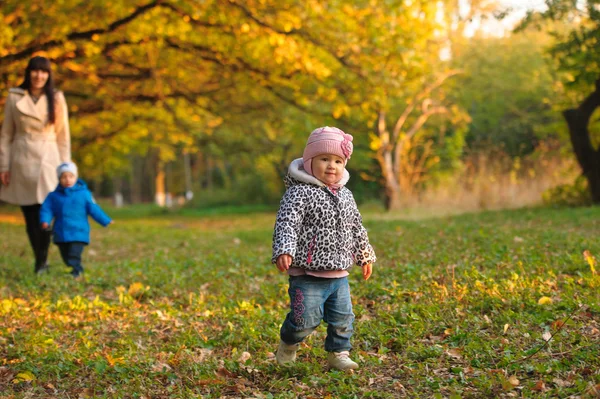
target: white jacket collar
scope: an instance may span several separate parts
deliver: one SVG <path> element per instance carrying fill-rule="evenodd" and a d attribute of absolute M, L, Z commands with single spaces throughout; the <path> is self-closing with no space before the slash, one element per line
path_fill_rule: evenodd
<path fill-rule="evenodd" d="M 306 172 L 303 167 L 303 158 L 298 158 L 291 162 L 288 169 L 288 172 L 291 177 L 301 182 L 316 185 L 322 187 L 326 187 L 327 185 L 313 176 Z M 345 186 L 349 180 L 350 176 L 348 171 L 344 168 L 342 179 L 338 182 L 336 184 L 340 186 Z"/>

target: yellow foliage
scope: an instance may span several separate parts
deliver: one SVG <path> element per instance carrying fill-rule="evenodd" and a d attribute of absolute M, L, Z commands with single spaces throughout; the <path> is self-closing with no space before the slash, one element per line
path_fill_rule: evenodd
<path fill-rule="evenodd" d="M 538 300 L 538 304 L 541 305 L 552 304 L 553 302 L 553 301 L 550 297 L 544 296 L 543 296 Z"/>
<path fill-rule="evenodd" d="M 589 250 L 585 250 L 583 253 L 584 258 L 587 262 L 590 267 L 591 272 L 592 274 L 596 274 L 596 270 L 595 267 L 597 266 L 597 262 L 595 258 L 590 252 Z"/>
<path fill-rule="evenodd" d="M 16 375 L 16 377 L 12 382 L 15 384 L 22 383 L 20 382 L 32 381 L 36 379 L 35 375 L 29 371 L 25 371 L 20 373 Z"/>
<path fill-rule="evenodd" d="M 370 139 L 369 146 L 372 151 L 378 151 L 381 147 L 381 139 L 377 135 L 370 133 L 369 136 Z"/>
<path fill-rule="evenodd" d="M 123 357 L 118 357 L 116 358 L 114 357 L 110 354 L 106 354 L 105 357 L 108 363 L 113 367 L 117 364 L 125 364 L 125 361 Z"/>
<path fill-rule="evenodd" d="M 128 290 L 128 294 L 133 297 L 141 297 L 145 292 L 149 290 L 148 286 L 144 287 L 143 283 L 138 282 L 134 282 L 136 283 L 131 284 Z"/>

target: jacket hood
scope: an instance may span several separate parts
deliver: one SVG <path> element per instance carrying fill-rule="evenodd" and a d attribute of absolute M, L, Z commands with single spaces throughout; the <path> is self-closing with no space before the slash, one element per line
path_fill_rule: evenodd
<path fill-rule="evenodd" d="M 67 192 L 72 191 L 76 191 L 87 190 L 87 186 L 85 182 L 83 180 L 79 179 L 78 179 L 76 183 L 71 187 L 66 188 L 64 187 L 59 183 L 56 189 L 56 191 L 64 193 Z"/>
<path fill-rule="evenodd" d="M 327 185 L 315 177 L 304 170 L 302 158 L 298 158 L 291 162 L 288 168 L 288 174 L 284 180 L 286 188 L 298 184 L 303 183 L 315 185 L 321 187 L 327 187 Z M 346 185 L 350 178 L 349 172 L 344 168 L 342 179 L 339 182 L 335 183 L 341 187 Z"/>

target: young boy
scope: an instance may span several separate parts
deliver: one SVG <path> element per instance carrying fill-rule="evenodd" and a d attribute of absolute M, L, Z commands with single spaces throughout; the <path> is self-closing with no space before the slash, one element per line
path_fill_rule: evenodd
<path fill-rule="evenodd" d="M 53 192 L 49 193 L 40 209 L 40 220 L 42 229 L 47 229 L 54 218 L 53 233 L 53 241 L 59 248 L 61 256 L 66 265 L 72 268 L 71 274 L 76 278 L 80 277 L 84 271 L 81 262 L 81 257 L 85 245 L 89 244 L 90 238 L 90 226 L 88 220 L 88 214 L 97 222 L 105 227 L 113 222 L 95 202 L 84 181 L 77 178 L 78 173 L 77 166 L 71 162 L 64 162 L 57 169 L 59 184 Z"/>

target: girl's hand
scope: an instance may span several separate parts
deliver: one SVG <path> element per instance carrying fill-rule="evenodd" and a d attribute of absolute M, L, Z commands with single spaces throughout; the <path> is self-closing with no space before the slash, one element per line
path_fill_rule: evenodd
<path fill-rule="evenodd" d="M 44 230 L 48 229 L 49 225 L 48 223 L 44 222 L 42 223 L 41 224 L 41 228 Z"/>
<path fill-rule="evenodd" d="M 0 172 L 0 183 L 5 186 L 8 186 L 10 183 L 10 172 L 8 171 L 4 172 Z"/>
<path fill-rule="evenodd" d="M 368 280 L 370 277 L 372 273 L 372 264 L 367 264 L 362 267 L 363 271 L 362 269 L 363 278 L 364 280 Z"/>
<path fill-rule="evenodd" d="M 292 262 L 292 258 L 290 255 L 286 254 L 282 254 L 277 258 L 276 263 L 277 268 L 282 272 L 284 272 L 288 270 Z"/>

